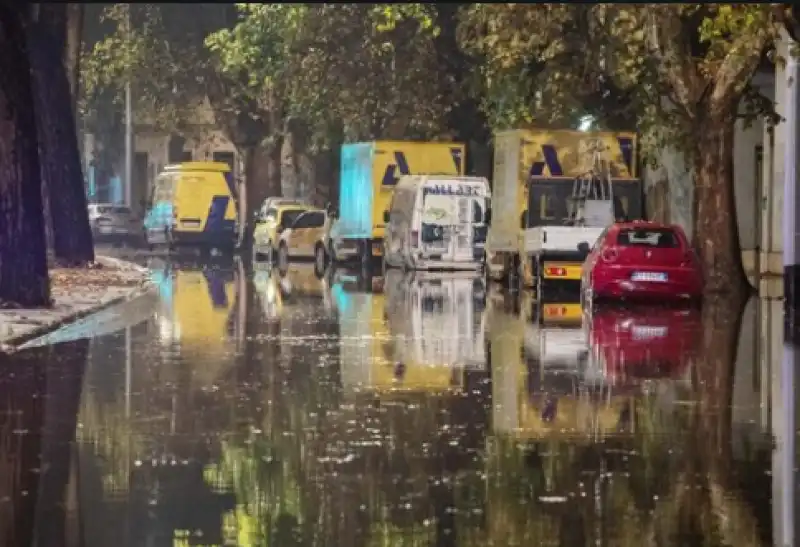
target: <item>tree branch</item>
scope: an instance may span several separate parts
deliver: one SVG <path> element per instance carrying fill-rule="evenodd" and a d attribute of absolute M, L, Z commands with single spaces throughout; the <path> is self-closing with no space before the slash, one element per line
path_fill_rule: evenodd
<path fill-rule="evenodd" d="M 663 77 L 675 91 L 675 100 L 687 113 L 690 117 L 694 117 L 694 108 L 698 94 L 704 90 L 702 77 L 693 63 L 691 54 L 683 37 L 683 26 L 679 16 L 673 11 L 675 7 L 670 5 L 659 8 L 651 6 L 644 8 L 648 10 L 648 40 L 650 45 L 651 53 L 657 61 L 656 66 Z"/>
<path fill-rule="evenodd" d="M 736 39 L 718 69 L 713 90 L 710 96 L 710 115 L 715 118 L 731 111 L 736 105 L 732 104 L 749 81 L 761 62 L 762 56 L 766 48 L 771 41 L 771 37 L 766 30 L 759 30 L 755 36 L 747 33 Z"/>

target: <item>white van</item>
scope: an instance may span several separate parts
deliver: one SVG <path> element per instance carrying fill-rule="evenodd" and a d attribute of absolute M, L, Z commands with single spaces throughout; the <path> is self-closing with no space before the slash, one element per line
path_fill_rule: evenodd
<path fill-rule="evenodd" d="M 384 214 L 385 229 L 384 244 L 384 265 L 388 267 L 405 268 L 417 270 L 478 270 L 484 265 L 484 251 L 490 216 L 490 190 L 488 180 L 482 177 L 460 177 L 449 175 L 407 175 L 400 178 L 395 188 L 388 212 Z"/>

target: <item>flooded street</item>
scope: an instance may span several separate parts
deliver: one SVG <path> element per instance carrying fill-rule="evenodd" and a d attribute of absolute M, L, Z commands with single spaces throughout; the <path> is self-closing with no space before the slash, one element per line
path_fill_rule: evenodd
<path fill-rule="evenodd" d="M 794 366 L 784 367 L 782 301 L 751 299 L 740 316 L 718 309 L 712 323 L 695 309 L 598 309 L 585 319 L 575 298 L 538 304 L 528 293 L 517 298 L 466 274 L 389 273 L 369 280 L 341 269 L 319 280 L 310 264 L 293 264 L 284 276 L 261 265 L 247 275 L 239 263 L 214 266 L 150 262 L 160 292 L 155 314 L 130 327 L 49 348 L 35 348 L 4 359 L 0 379 L 11 404 L 0 420 L 6 460 L 0 464 L 0 479 L 12 495 L 0 501 L 0 533 L 5 545 L 41 545 L 110 546 L 234 545 L 243 546 L 492 546 L 793 545 L 794 479 Z M 702 341 L 707 328 L 713 328 L 713 345 Z"/>

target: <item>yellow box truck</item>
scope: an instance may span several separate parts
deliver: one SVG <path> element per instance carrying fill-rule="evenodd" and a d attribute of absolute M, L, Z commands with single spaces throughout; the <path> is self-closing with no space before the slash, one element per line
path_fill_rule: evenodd
<path fill-rule="evenodd" d="M 574 181 L 591 169 L 595 150 L 601 150 L 602 159 L 608 163 L 615 198 L 619 205 L 618 215 L 631 219 L 643 218 L 643 186 L 638 174 L 637 135 L 631 132 L 586 132 L 566 130 L 530 130 L 497 131 L 494 138 L 495 147 L 492 198 L 492 224 L 489 230 L 487 248 L 491 276 L 513 282 L 521 276 L 525 285 L 533 285 L 532 264 L 526 259 L 525 230 L 546 226 L 555 228 L 564 227 L 569 215 L 567 204 L 572 193 Z M 574 255 L 560 257 L 567 266 L 558 270 L 578 274 L 584 258 L 576 248 Z M 572 228 L 568 235 L 581 237 L 580 229 Z"/>
<path fill-rule="evenodd" d="M 394 188 L 401 176 L 423 174 L 464 175 L 466 155 L 465 144 L 442 142 L 375 141 L 371 142 L 345 144 L 342 148 L 338 218 L 332 226 L 328 240 L 328 253 L 335 262 L 357 257 L 363 265 L 368 265 L 373 257 L 383 256 L 384 212 L 389 210 Z"/>

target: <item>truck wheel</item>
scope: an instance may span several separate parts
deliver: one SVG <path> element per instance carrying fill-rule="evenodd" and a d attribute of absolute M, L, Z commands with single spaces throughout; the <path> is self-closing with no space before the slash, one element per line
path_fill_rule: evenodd
<path fill-rule="evenodd" d="M 367 274 L 372 272 L 372 255 L 370 246 L 370 242 L 367 240 L 361 241 L 360 252 L 360 258 L 362 271 Z"/>
<path fill-rule="evenodd" d="M 511 260 L 511 264 L 507 274 L 508 284 L 508 289 L 514 291 L 518 291 L 520 284 L 520 260 L 518 255 L 514 255 Z"/>
<path fill-rule="evenodd" d="M 318 277 L 322 277 L 324 275 L 328 262 L 328 257 L 325 249 L 322 243 L 317 243 L 315 246 L 315 253 L 314 262 L 315 272 Z"/>

